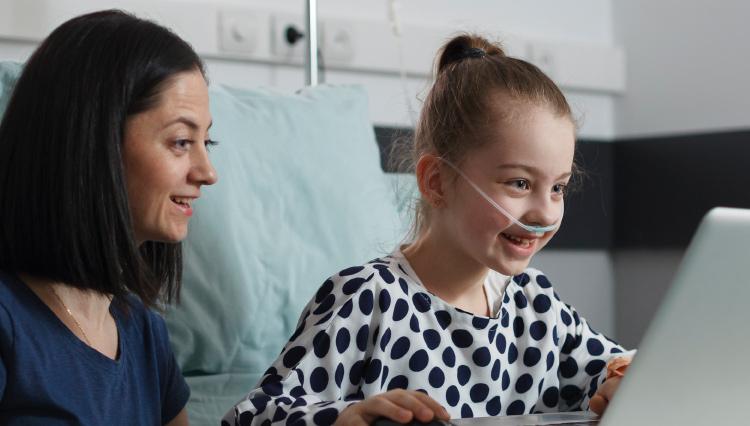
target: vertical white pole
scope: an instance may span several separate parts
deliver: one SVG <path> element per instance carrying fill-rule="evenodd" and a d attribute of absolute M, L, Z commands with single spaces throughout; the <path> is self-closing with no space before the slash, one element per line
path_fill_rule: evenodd
<path fill-rule="evenodd" d="M 317 0 L 307 0 L 306 13 L 307 18 L 306 27 L 307 32 L 306 43 L 307 50 L 306 61 L 306 84 L 309 86 L 313 86 L 317 85 L 319 81 L 318 72 L 318 39 L 317 16 Z"/>

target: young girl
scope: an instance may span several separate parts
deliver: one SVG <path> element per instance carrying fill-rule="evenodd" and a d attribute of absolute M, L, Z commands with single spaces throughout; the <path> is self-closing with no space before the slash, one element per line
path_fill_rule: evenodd
<path fill-rule="evenodd" d="M 554 292 L 549 280 L 539 271 L 527 268 L 532 256 L 551 240 L 562 220 L 565 190 L 574 168 L 575 125 L 567 101 L 555 84 L 536 67 L 524 61 L 505 56 L 500 47 L 476 36 L 460 35 L 446 44 L 439 55 L 435 82 L 425 102 L 416 133 L 415 170 L 421 198 L 416 217 L 415 238 L 386 257 L 343 270 L 326 281 L 306 307 L 294 335 L 256 388 L 224 418 L 230 424 L 281 422 L 288 424 L 369 424 L 380 416 L 401 422 L 587 409 L 593 395 L 606 402 L 612 395 L 618 379 L 604 382 L 608 361 L 625 350 L 596 331 Z"/>

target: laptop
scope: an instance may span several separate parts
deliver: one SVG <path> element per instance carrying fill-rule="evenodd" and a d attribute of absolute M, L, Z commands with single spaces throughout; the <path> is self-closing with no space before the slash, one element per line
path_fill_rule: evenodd
<path fill-rule="evenodd" d="M 723 208 L 715 208 L 704 217 L 686 252 L 674 281 L 643 339 L 638 352 L 600 422 L 599 426 L 648 425 L 750 425 L 750 303 L 750 210 Z"/>
<path fill-rule="evenodd" d="M 750 425 L 750 210 L 727 208 L 714 208 L 704 217 L 685 254 L 674 281 L 651 324 L 615 396 L 601 420 L 591 413 L 584 412 L 451 420 L 455 426 L 506 426 L 579 425 L 617 426 L 672 425 L 686 426 L 723 425 Z"/>

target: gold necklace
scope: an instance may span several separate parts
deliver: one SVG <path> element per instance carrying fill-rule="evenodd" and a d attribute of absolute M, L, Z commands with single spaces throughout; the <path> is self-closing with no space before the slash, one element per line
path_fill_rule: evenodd
<path fill-rule="evenodd" d="M 87 345 L 92 346 L 84 330 L 76 319 L 71 311 L 63 301 L 53 286 L 49 285 L 53 293 L 59 302 L 62 306 L 67 312 L 70 317 L 78 328 L 82 335 Z"/>

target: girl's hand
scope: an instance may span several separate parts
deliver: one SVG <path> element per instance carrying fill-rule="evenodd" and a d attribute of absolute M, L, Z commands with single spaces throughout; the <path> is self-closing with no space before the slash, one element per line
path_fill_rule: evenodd
<path fill-rule="evenodd" d="M 342 411 L 334 425 L 339 426 L 350 426 L 371 425 L 376 418 L 386 417 L 399 423 L 406 423 L 415 419 L 421 422 L 428 422 L 434 419 L 449 420 L 450 416 L 446 409 L 433 399 L 422 392 L 399 389 L 395 389 L 390 391 L 367 398 L 360 402 L 351 405 Z"/>
<path fill-rule="evenodd" d="M 606 409 L 616 390 L 621 380 L 621 377 L 614 377 L 606 380 L 599 388 L 596 393 L 591 399 L 589 403 L 589 408 L 598 415 L 602 415 Z"/>
<path fill-rule="evenodd" d="M 607 379 L 597 390 L 595 394 L 591 399 L 589 403 L 589 408 L 598 415 L 602 415 L 613 397 L 632 359 L 619 357 L 612 360 L 607 367 Z"/>

